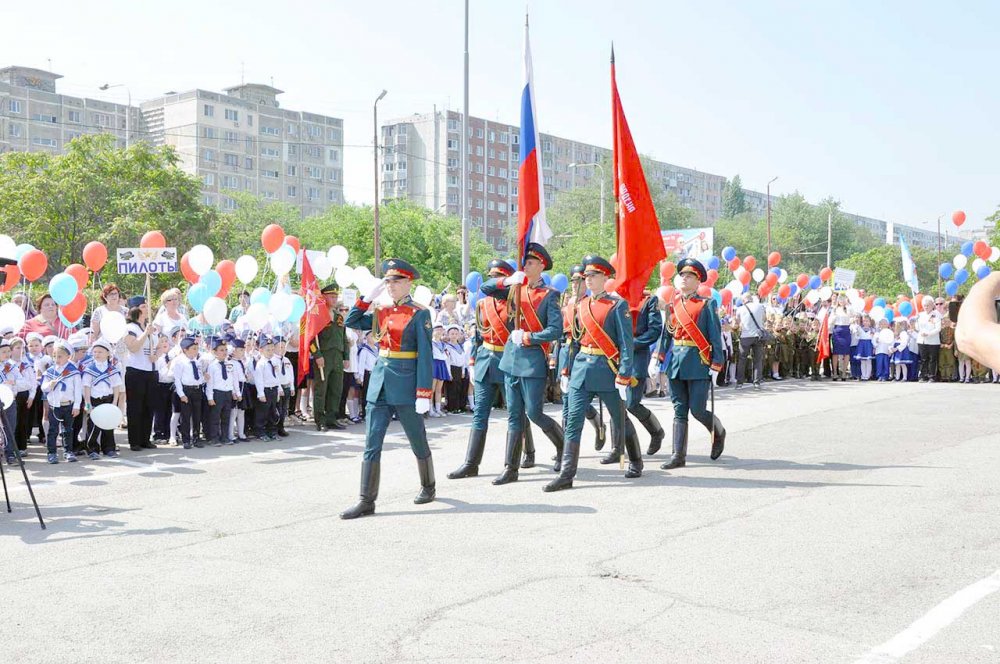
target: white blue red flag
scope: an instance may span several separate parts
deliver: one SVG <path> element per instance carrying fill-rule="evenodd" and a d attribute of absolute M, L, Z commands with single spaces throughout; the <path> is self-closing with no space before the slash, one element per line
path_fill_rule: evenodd
<path fill-rule="evenodd" d="M 909 286 L 914 294 L 919 293 L 919 283 L 914 263 L 909 249 L 903 236 L 901 234 L 899 238 L 901 253 L 903 273 L 904 280 Z"/>
<path fill-rule="evenodd" d="M 526 15 L 524 45 L 524 60 L 525 82 L 521 99 L 520 146 L 518 177 L 518 253 L 519 263 L 523 265 L 527 244 L 532 242 L 545 245 L 553 234 L 547 223 L 545 213 L 543 178 L 541 159 L 541 148 L 537 127 L 537 119 L 527 19 Z"/>

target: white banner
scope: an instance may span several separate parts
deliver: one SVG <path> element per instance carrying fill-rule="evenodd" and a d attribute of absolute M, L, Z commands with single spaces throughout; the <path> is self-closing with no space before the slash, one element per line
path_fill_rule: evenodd
<path fill-rule="evenodd" d="M 117 273 L 126 275 L 137 274 L 153 274 L 176 273 L 178 269 L 177 248 L 117 248 L 116 253 Z"/>

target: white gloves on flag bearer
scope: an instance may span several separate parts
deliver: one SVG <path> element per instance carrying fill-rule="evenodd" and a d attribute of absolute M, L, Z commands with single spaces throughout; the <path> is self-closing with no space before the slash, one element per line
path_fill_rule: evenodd
<path fill-rule="evenodd" d="M 618 375 L 616 378 L 615 385 L 619 395 L 622 401 L 627 401 L 627 390 L 633 383 L 633 378 L 629 376 Z"/>
<path fill-rule="evenodd" d="M 523 345 L 524 337 L 524 331 L 520 329 L 516 329 L 511 332 L 510 337 L 511 342 L 516 346 L 520 346 Z"/>
<path fill-rule="evenodd" d="M 385 279 L 381 279 L 370 289 L 368 293 L 364 295 L 363 300 L 368 303 L 372 302 L 380 296 L 386 289 L 386 284 Z"/>
<path fill-rule="evenodd" d="M 417 414 L 424 414 L 430 411 L 430 399 L 426 398 L 417 398 L 415 402 L 415 410 Z"/>
<path fill-rule="evenodd" d="M 561 392 L 565 394 L 568 393 L 569 385 L 569 376 L 564 375 L 560 377 L 560 388 Z"/>
<path fill-rule="evenodd" d="M 527 285 L 527 279 L 526 274 L 522 271 L 516 271 L 511 276 L 507 277 L 503 280 L 503 285 L 507 286 L 520 285 Z"/>

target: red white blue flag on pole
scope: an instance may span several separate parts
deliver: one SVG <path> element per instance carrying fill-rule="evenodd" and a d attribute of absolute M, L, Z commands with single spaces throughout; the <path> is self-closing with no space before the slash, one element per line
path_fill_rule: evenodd
<path fill-rule="evenodd" d="M 520 155 L 518 174 L 518 253 L 519 263 L 523 265 L 527 244 L 532 242 L 545 245 L 552 236 L 552 232 L 546 221 L 545 212 L 543 178 L 541 159 L 541 148 L 537 127 L 537 118 L 533 80 L 527 16 L 526 15 L 524 45 L 524 60 L 525 82 L 521 99 L 520 142 Z"/>

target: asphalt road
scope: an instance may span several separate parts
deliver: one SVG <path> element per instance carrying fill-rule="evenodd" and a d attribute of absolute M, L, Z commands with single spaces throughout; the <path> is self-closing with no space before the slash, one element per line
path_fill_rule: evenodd
<path fill-rule="evenodd" d="M 107 461 L 48 466 L 37 450 L 29 458 L 30 475 L 49 527 L 40 531 L 20 477 L 6 470 L 15 512 L 0 515 L 0 552 L 6 564 L 0 587 L 5 628 L 0 633 L 0 658 L 6 662 L 302 662 L 479 661 L 838 662 L 974 663 L 1000 661 L 1000 520 L 1000 414 L 1000 385 L 815 384 L 795 381 L 755 390 L 719 392 L 718 410 L 730 433 L 725 454 L 717 463 L 708 461 L 708 432 L 694 424 L 687 468 L 661 472 L 662 452 L 639 480 L 625 480 L 617 466 L 599 466 L 588 426 L 575 489 L 544 495 L 548 466 L 523 471 L 519 483 L 495 488 L 489 481 L 502 467 L 504 421 L 493 419 L 481 478 L 453 481 L 444 476 L 464 458 L 469 417 L 427 421 L 438 479 L 438 501 L 413 506 L 419 483 L 414 459 L 395 424 L 384 454 L 377 515 L 347 523 L 336 515 L 356 500 L 363 438 L 358 427 L 347 433 L 300 430 L 285 441 L 186 451 L 168 447 Z M 669 401 L 652 399 L 650 406 L 669 427 Z M 551 456 L 548 441 L 536 435 L 541 460 Z"/>

